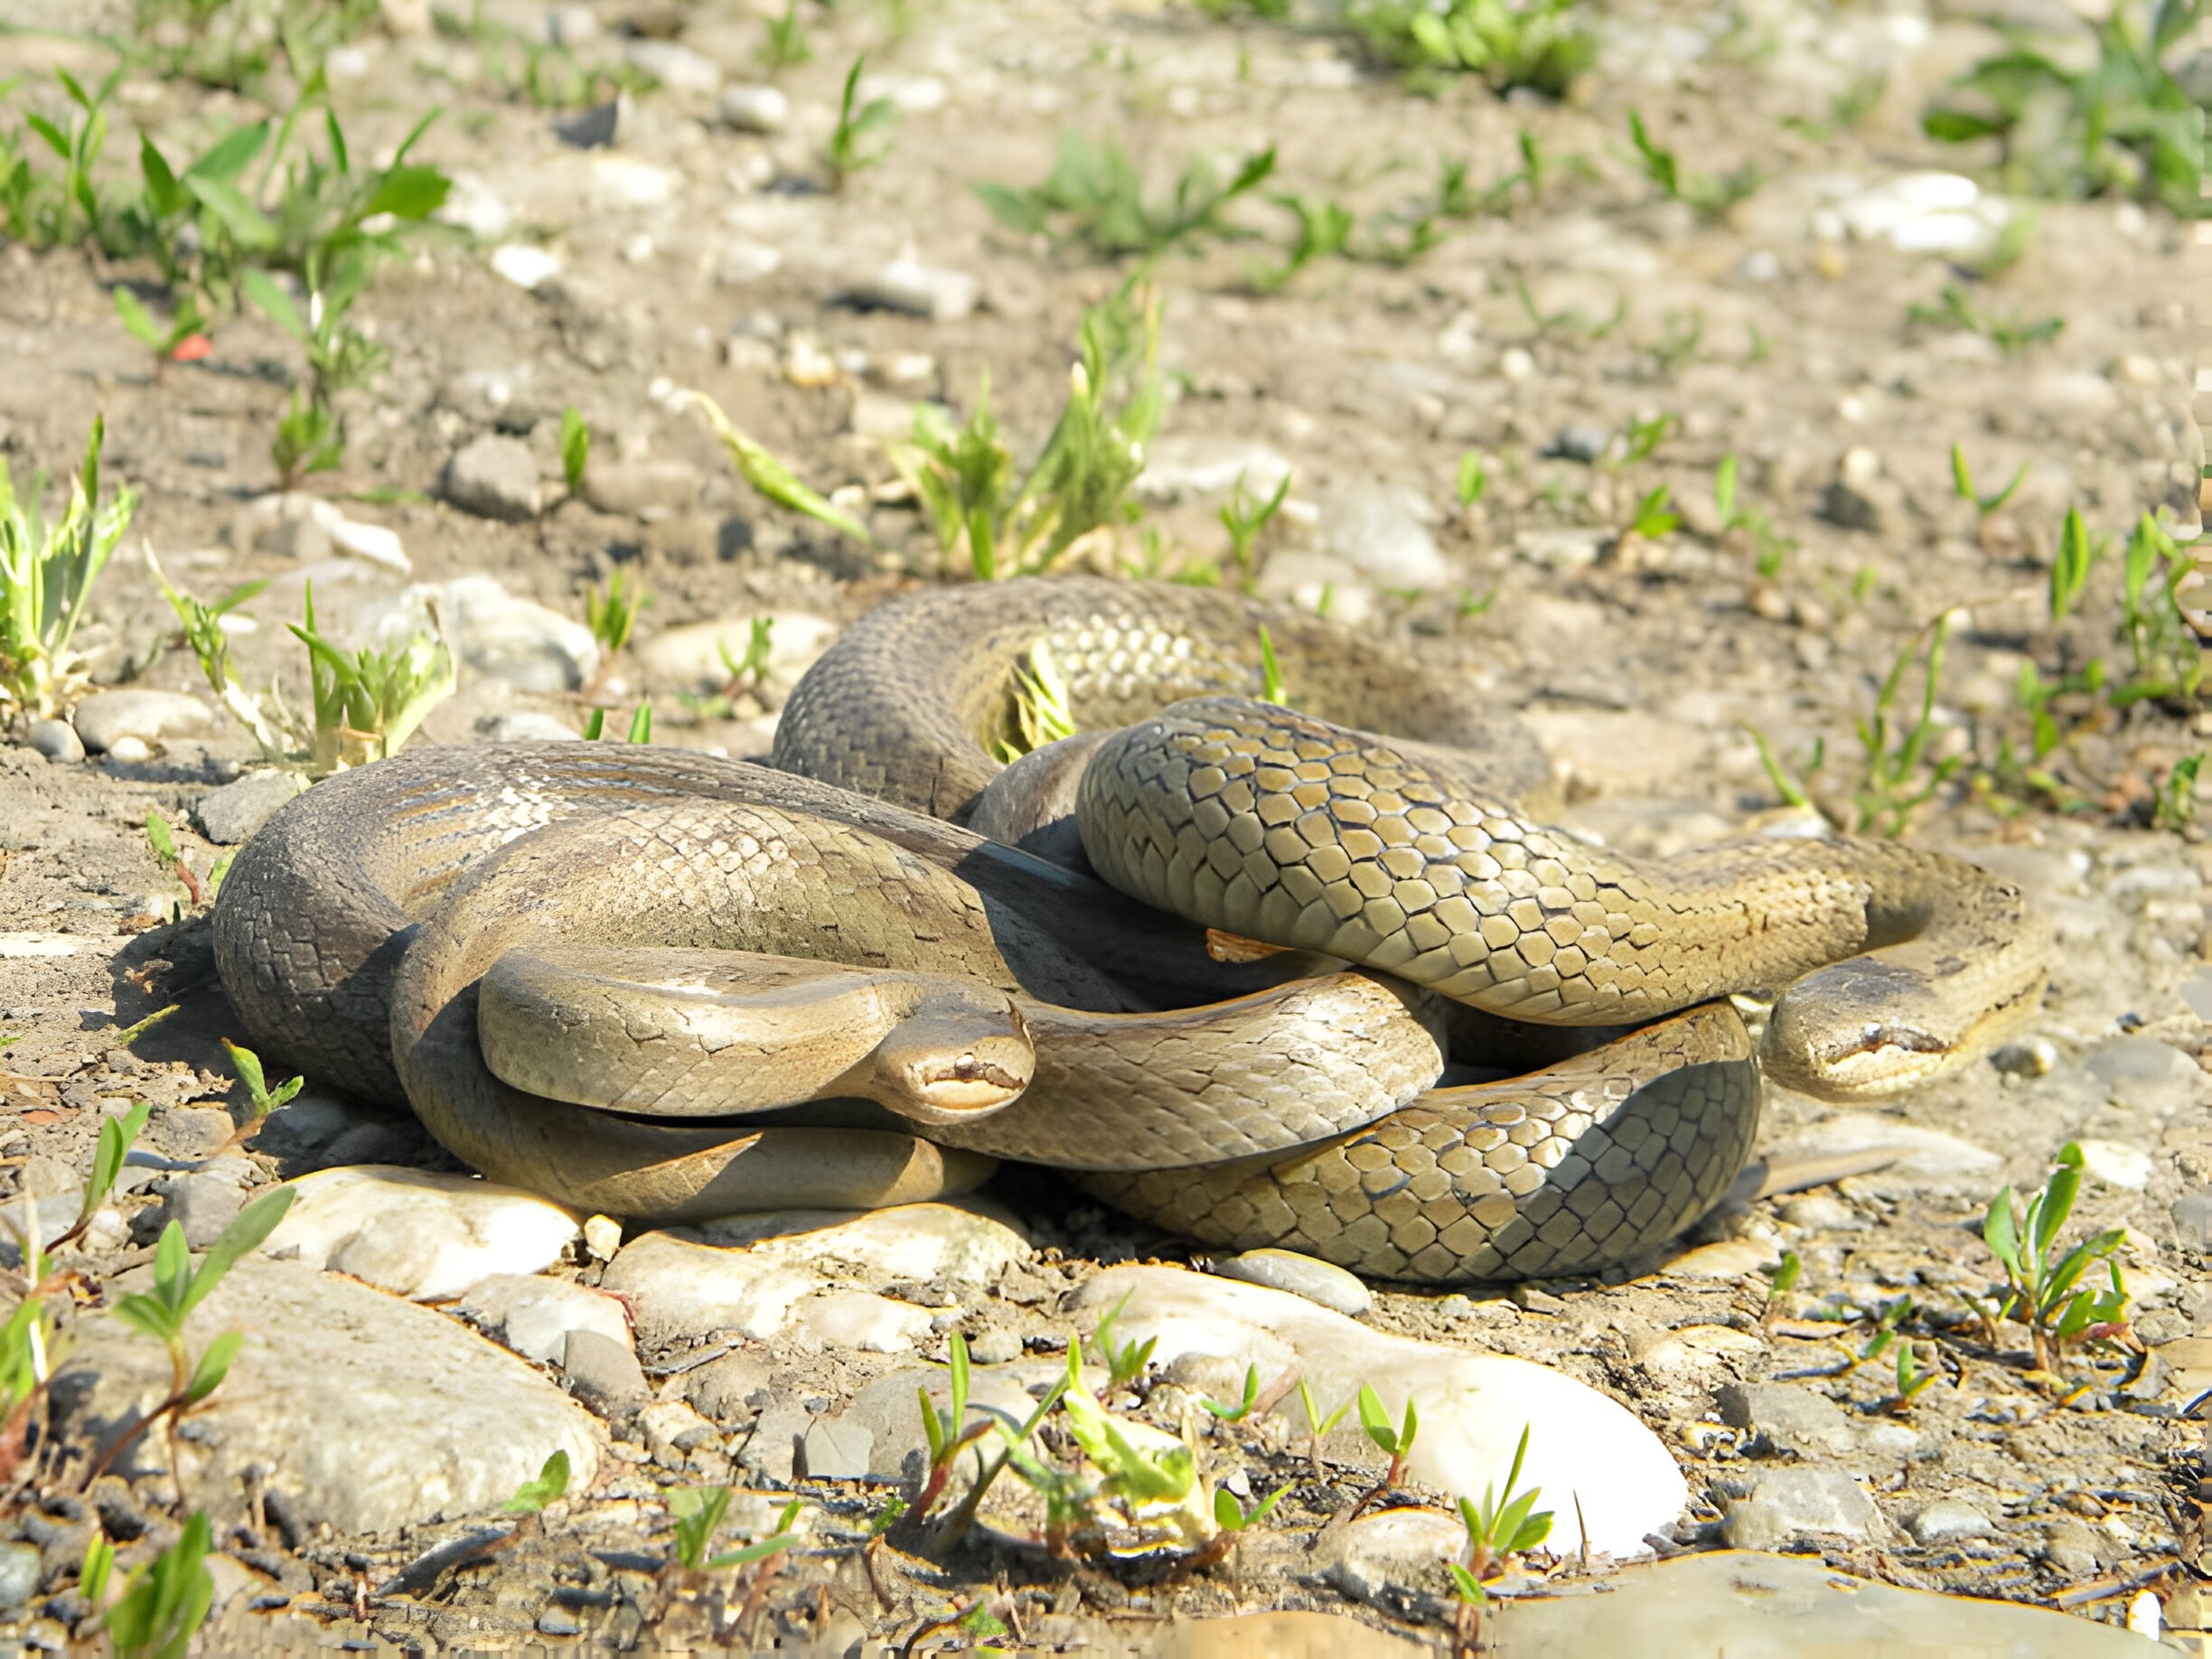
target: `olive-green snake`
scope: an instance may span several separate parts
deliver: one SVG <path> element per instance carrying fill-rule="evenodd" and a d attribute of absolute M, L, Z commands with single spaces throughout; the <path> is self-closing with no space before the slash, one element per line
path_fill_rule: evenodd
<path fill-rule="evenodd" d="M 917 592 L 867 614 L 805 676 L 783 712 L 771 767 L 660 747 L 591 743 L 424 749 L 328 779 L 280 811 L 236 858 L 215 908 L 217 962 L 256 1043 L 343 1088 L 411 1106 L 444 1147 L 483 1173 L 584 1209 L 654 1223 L 775 1206 L 883 1204 L 972 1186 L 999 1157 L 1062 1167 L 1109 1202 L 1208 1243 L 1299 1248 L 1380 1278 L 1431 1282 L 1589 1271 L 1636 1257 L 1710 1209 L 1746 1160 L 1758 1120 L 1759 1063 L 1730 994 L 1777 994 L 1762 1045 L 1769 1072 L 1838 1099 L 1888 1093 L 1962 1064 L 2033 1012 L 2044 978 L 2045 935 L 2016 890 L 1964 861 L 1879 842 L 1775 837 L 1640 862 L 1531 819 L 1511 802 L 1545 775 L 1534 745 L 1454 680 L 1313 617 L 1182 586 L 1062 577 Z M 1082 735 L 1003 768 L 989 751 L 1014 728 L 1017 674 L 1053 686 Z M 1263 703 L 1262 629 L 1290 707 Z"/>

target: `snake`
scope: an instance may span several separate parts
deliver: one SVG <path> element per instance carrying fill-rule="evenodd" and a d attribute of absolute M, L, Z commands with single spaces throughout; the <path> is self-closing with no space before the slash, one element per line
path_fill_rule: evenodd
<path fill-rule="evenodd" d="M 1846 836 L 1753 837 L 1662 858 L 1628 858 L 1519 804 L 1546 798 L 1549 760 L 1494 692 L 1321 617 L 1214 588 L 1058 576 L 911 591 L 863 614 L 792 689 L 765 764 L 665 746 L 591 741 L 426 746 L 331 776 L 281 808 L 237 855 L 213 910 L 215 960 L 229 998 L 258 1045 L 357 1095 L 411 1110 L 445 1150 L 483 1175 L 638 1225 L 680 1224 L 754 1209 L 874 1207 L 971 1191 L 1005 1160 L 1053 1167 L 1103 1202 L 1205 1246 L 1294 1248 L 1379 1279 L 1429 1284 L 1594 1273 L 1642 1260 L 1711 1210 L 1750 1157 L 1767 1077 L 1830 1100 L 1879 1099 L 1957 1070 L 2020 1026 L 2040 1004 L 2049 934 L 2016 886 L 1954 856 Z M 1007 764 L 1041 691 L 1072 732 Z M 1756 1039 L 1745 999 L 1771 1000 Z"/>

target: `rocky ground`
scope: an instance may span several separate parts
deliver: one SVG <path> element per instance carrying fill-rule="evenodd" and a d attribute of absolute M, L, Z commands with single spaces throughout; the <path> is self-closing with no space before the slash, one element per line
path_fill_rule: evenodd
<path fill-rule="evenodd" d="M 433 222 L 396 230 L 351 320 L 389 355 L 339 394 L 343 457 L 290 497 L 269 442 L 308 367 L 302 347 L 252 305 L 157 360 L 118 321 L 112 288 L 166 318 L 157 265 L 0 233 L 0 449 L 19 484 L 75 466 L 94 415 L 106 425 L 102 477 L 140 493 L 79 637 L 98 694 L 0 745 L 0 1186 L 16 1228 L 59 1233 L 108 1120 L 144 1101 L 150 1119 L 112 1194 L 55 1260 L 74 1271 L 36 1460 L 16 1467 L 0 1578 L 7 1639 L 59 1649 L 91 1613 L 80 1575 L 96 1525 L 130 1566 L 173 1542 L 184 1515 L 211 1516 L 217 1619 L 209 1649 L 347 1639 L 425 1648 L 1148 1644 L 1162 1652 L 1438 1645 L 1467 1542 L 1450 1500 L 1501 1480 L 1530 1425 L 1526 1483 L 1542 1486 L 1554 1531 L 1506 1576 L 1483 1634 L 1498 1652 L 1748 1650 L 1786 1603 L 1836 1640 L 2102 1654 L 2212 1625 L 2204 1396 L 2212 1384 L 2211 783 L 2173 770 L 2212 735 L 2183 690 L 2131 699 L 2122 543 L 2152 511 L 2193 535 L 2202 446 L 2190 422 L 2187 234 L 2167 207 L 1990 189 L 1993 145 L 1948 148 L 1919 114 L 2017 23 L 2092 52 L 2088 28 L 2055 0 L 1720 9 L 1608 3 L 1566 99 L 1411 85 L 1298 7 L 966 3 L 795 7 L 811 60 L 763 66 L 779 9 L 736 0 L 330 8 L 347 26 L 319 43 L 354 166 L 378 167 L 430 108 L 445 111 L 410 155 L 454 182 Z M 654 741 L 762 753 L 800 672 L 871 604 L 953 572 L 886 453 L 928 402 L 964 417 L 984 380 L 1025 463 L 1066 398 L 1084 312 L 1131 271 L 1081 239 L 1009 230 L 970 187 L 1035 185 L 1057 133 L 1113 140 L 1160 211 L 1193 156 L 1276 160 L 1232 238 L 1192 236 L 1155 268 L 1167 403 L 1136 490 L 1142 520 L 1076 549 L 1094 567 L 1188 571 L 1230 544 L 1216 516 L 1289 476 L 1279 517 L 1261 534 L 1261 592 L 1333 612 L 1521 708 L 1559 764 L 1570 820 L 1636 850 L 1672 849 L 1788 818 L 1758 740 L 1832 818 L 1901 821 L 2019 881 L 2054 921 L 2061 948 L 2034 1027 L 1989 1064 L 1892 1108 L 1842 1110 L 1776 1092 L 1760 1167 L 1680 1254 L 1605 1281 L 1408 1291 L 1268 1258 L 1214 1272 L 1044 1176 L 1003 1173 L 978 1200 L 859 1219 L 786 1214 L 698 1234 L 614 1229 L 464 1180 L 411 1122 L 364 1110 L 319 1078 L 252 1131 L 198 892 L 226 849 L 298 786 L 226 722 L 153 569 L 209 601 L 254 580 L 224 632 L 239 685 L 306 701 L 305 652 L 285 627 L 312 588 L 322 630 L 347 645 L 400 641 L 435 611 L 462 660 L 417 742 L 569 734 L 650 701 Z M 945 1398 L 949 1336 L 975 1358 L 974 1400 L 1020 1414 L 1120 1303 L 1084 1375 L 1111 1409 L 1187 1436 L 1240 1508 L 1284 1487 L 1268 1520 L 1212 1549 L 1060 1558 L 1009 1474 L 965 1538 L 920 1539 L 893 1523 L 928 1462 L 915 1389 Z M 2086 1174 L 2067 1240 L 2111 1228 L 2129 1302 L 2114 1337 L 2034 1375 L 2025 1331 L 1964 1314 L 1999 1276 L 1980 1229 L 1992 1198 L 2079 1144 Z M 125 1447 L 88 1487 L 92 1453 L 173 1386 L 161 1346 L 116 1317 L 161 1231 L 211 1243 L 259 1188 L 309 1176 L 277 1235 L 230 1274 L 191 1336 L 246 1334 L 223 1385 L 177 1425 Z M 300 78 L 279 53 L 267 71 L 202 80 L 172 16 L 113 88 L 100 178 L 132 187 L 138 131 L 176 158 L 293 107 Z M 0 4 L 0 132 L 33 109 L 68 124 L 58 68 L 89 87 L 117 55 L 39 0 Z M 708 396 L 871 535 L 872 546 L 775 504 L 677 394 Z M 1296 1391 L 1234 1422 L 1249 1365 L 1268 1392 L 1297 1375 L 1324 1412 L 1370 1382 L 1392 1409 L 1411 1392 L 1422 1426 L 1402 1468 L 1351 1419 L 1314 1436 Z M 798 1541 L 764 1559 L 695 1575 L 675 1568 L 674 1494 L 733 1487 L 724 1548 Z M 1396 264 L 1450 162 L 1496 198 Z M 586 599 L 616 575 L 650 595 L 633 639 L 610 656 L 586 624 Z M 1324 255 L 1279 282 L 1299 220 L 1337 200 L 1362 258 Z M 1945 656 L 1917 750 L 1922 668 L 1880 700 L 1941 616 Z M 839 92 L 865 51 L 854 108 L 886 102 L 840 170 Z M 557 1450 L 567 1494 L 539 1514 L 501 1513 Z M 1632 108 L 1689 181 L 1670 194 L 1631 145 Z M 2107 541 L 2062 622 L 2048 573 Z M 580 480 L 563 474 L 563 410 L 592 434 Z M 2058 745 L 2033 766 L 2026 670 Z M 173 826 L 189 884 L 150 849 L 149 811 Z M 1934 1383 L 1902 1400 L 1896 1355 L 1907 1345 Z M 1155 1339 L 1148 1365 L 1117 1375 L 1105 1350 Z M 130 31 L 129 9 L 89 7 L 90 28 Z"/>

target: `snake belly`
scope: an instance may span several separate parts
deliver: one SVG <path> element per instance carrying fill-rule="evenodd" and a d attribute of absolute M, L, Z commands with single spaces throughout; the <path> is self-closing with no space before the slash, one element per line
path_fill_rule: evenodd
<path fill-rule="evenodd" d="M 1071 1168 L 1108 1201 L 1208 1242 L 1292 1244 L 1373 1276 L 1428 1282 L 1589 1270 L 1627 1260 L 1696 1220 L 1738 1173 L 1757 1122 L 1758 1063 L 1727 992 L 1786 989 L 1773 1022 L 1806 1080 L 1864 1094 L 1957 1064 L 2032 1007 L 2041 974 L 2035 930 L 2010 890 L 1964 863 L 1842 842 L 1755 843 L 1663 866 L 1633 866 L 1525 818 L 1507 801 L 1540 778 L 1534 745 L 1453 684 L 1316 621 L 1200 590 L 1068 578 L 926 592 L 871 612 L 807 674 L 783 715 L 773 770 L 674 751 L 585 744 L 421 751 L 325 782 L 280 811 L 239 857 L 216 907 L 218 967 L 257 1042 L 367 1094 L 405 1097 L 447 1149 L 487 1174 L 644 1223 L 800 1203 L 876 1204 L 974 1184 L 998 1155 Z M 1077 721 L 1128 728 L 1091 747 L 1080 832 L 1092 867 L 1184 922 L 1134 905 L 1092 879 L 957 829 L 1000 771 L 985 746 L 1007 729 L 1012 673 L 1045 655 L 1066 683 Z M 1447 998 L 1539 1022 L 1610 1028 L 1660 1017 L 1513 1080 L 1438 1088 Z M 871 1011 L 955 1008 L 891 1058 L 867 1043 L 821 1045 L 813 971 L 794 958 L 876 978 L 821 991 Z M 1259 688 L 1261 625 L 1313 711 L 1407 734 L 1379 740 L 1233 698 Z M 812 1126 L 783 1112 L 720 1118 L 693 1088 L 717 1045 L 753 1067 L 738 1104 L 811 1100 Z M 776 1042 L 713 1036 L 708 1002 L 769 997 Z M 1269 941 L 1289 953 L 1240 969 L 1212 960 L 1201 923 Z M 919 1080 L 956 1109 L 904 1122 L 884 1110 Z M 621 974 L 562 970 L 562 952 L 623 952 Z M 561 1043 L 614 1061 L 601 1069 L 545 1064 Z M 1474 923 L 1433 939 L 1447 902 L 1464 901 Z M 968 1116 L 995 1082 L 1011 1103 Z"/>

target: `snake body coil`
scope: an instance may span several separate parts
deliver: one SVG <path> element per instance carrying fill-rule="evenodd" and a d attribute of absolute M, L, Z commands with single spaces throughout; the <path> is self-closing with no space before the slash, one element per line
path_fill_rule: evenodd
<path fill-rule="evenodd" d="M 578 1206 L 650 1223 L 793 1204 L 879 1204 L 974 1185 L 999 1157 L 1067 1167 L 1107 1200 L 1209 1243 L 1288 1243 L 1380 1277 L 1434 1281 L 1588 1270 L 1626 1260 L 1696 1220 L 1748 1157 L 1758 1114 L 1758 1062 L 1728 994 L 1779 991 L 1764 1053 L 1788 1082 L 1844 1098 L 1893 1091 L 1967 1058 L 2031 1011 L 2042 981 L 2041 935 L 2015 891 L 1963 862 L 1877 843 L 1766 839 L 1639 864 L 1529 820 L 1512 802 L 1543 775 L 1526 736 L 1434 678 L 1317 621 L 1205 591 L 1070 578 L 921 593 L 866 616 L 808 673 L 783 714 L 773 768 L 662 749 L 583 743 L 422 750 L 325 781 L 280 811 L 237 858 L 215 911 L 219 970 L 255 1041 L 334 1083 L 412 1107 L 444 1146 L 479 1170 Z M 1050 671 L 1085 735 L 1004 773 L 984 746 L 1011 729 L 1015 670 Z M 1016 821 L 1112 886 L 957 827 Z M 1257 704 L 1263 624 L 1299 710 Z M 1280 948 L 1228 962 L 1208 927 Z M 1455 1059 L 1494 1079 L 1443 1085 Z"/>

